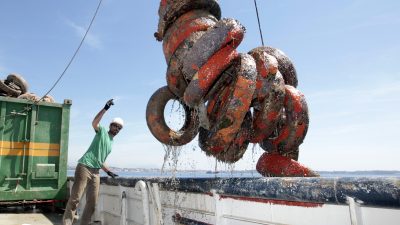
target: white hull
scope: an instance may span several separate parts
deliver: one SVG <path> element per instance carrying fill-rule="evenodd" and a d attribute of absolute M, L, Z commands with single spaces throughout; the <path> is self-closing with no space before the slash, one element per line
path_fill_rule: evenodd
<path fill-rule="evenodd" d="M 281 224 L 316 225 L 398 225 L 400 220 L 399 178 L 372 180 L 368 179 L 352 187 L 348 186 L 350 181 L 340 183 L 339 179 L 333 179 L 281 178 L 261 178 L 259 179 L 244 180 L 237 181 L 237 189 L 246 194 L 228 193 L 226 192 L 234 192 L 235 188 L 227 187 L 223 184 L 215 189 L 208 190 L 204 187 L 213 187 L 206 182 L 214 182 L 213 179 L 193 180 L 188 182 L 180 180 L 178 184 L 173 184 L 169 181 L 164 180 L 159 182 L 155 180 L 141 181 L 130 179 L 109 180 L 103 179 L 101 184 L 99 202 L 93 219 L 104 225 L 154 225 L 163 224 L 167 225 L 184 224 L 199 225 L 206 224 L 229 225 Z M 274 199 L 259 195 L 251 196 L 252 193 L 265 192 L 268 187 L 275 190 Z M 395 185 L 388 189 L 384 190 L 376 185 Z M 261 190 L 248 190 L 251 186 L 259 188 L 261 183 Z M 347 189 L 357 197 L 345 195 Z M 80 213 L 84 204 L 83 200 L 79 210 Z M 276 187 L 277 181 L 281 187 Z M 375 191 L 381 191 L 386 193 L 379 193 Z M 179 191 L 171 191 L 176 188 Z M 287 193 L 293 193 L 290 197 Z"/>

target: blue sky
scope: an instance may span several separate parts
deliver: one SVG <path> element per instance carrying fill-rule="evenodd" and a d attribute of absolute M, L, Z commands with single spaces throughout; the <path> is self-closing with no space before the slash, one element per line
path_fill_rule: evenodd
<path fill-rule="evenodd" d="M 310 112 L 310 127 L 304 142 L 300 147 L 300 162 L 316 170 L 400 170 L 400 131 L 400 68 L 400 1 L 394 0 L 280 1 L 258 0 L 259 11 L 265 44 L 282 50 L 292 59 L 297 69 L 299 82 L 298 89 L 305 94 Z M 104 117 L 102 124 L 107 125 L 112 118 L 118 116 L 125 120 L 126 126 L 116 138 L 113 151 L 108 159 L 109 166 L 161 168 L 164 155 L 164 148 L 150 133 L 145 122 L 145 107 L 154 90 L 166 85 L 165 76 L 166 67 L 161 44 L 152 37 L 157 27 L 159 1 L 104 0 L 94 24 L 77 57 L 58 85 L 50 94 L 60 103 L 65 99 L 72 99 L 69 145 L 69 164 L 74 165 L 90 144 L 94 134 L 91 124 L 92 119 L 108 99 L 115 98 L 115 105 Z M 36 1 L 1 1 L 0 6 L 0 79 L 5 79 L 10 72 L 20 73 L 30 84 L 30 91 L 40 95 L 45 94 L 61 74 L 80 41 L 98 4 L 98 0 L 84 1 L 73 0 L 65 1 L 40 0 Z M 238 19 L 247 29 L 246 36 L 238 50 L 245 53 L 261 45 L 253 0 L 220 0 L 222 16 Z M 206 156 L 197 146 L 197 141 L 193 141 L 180 150 L 178 169 L 215 169 L 215 159 Z M 257 146 L 250 145 L 243 159 L 233 166 L 218 164 L 219 169 L 254 169 L 262 150 Z"/>

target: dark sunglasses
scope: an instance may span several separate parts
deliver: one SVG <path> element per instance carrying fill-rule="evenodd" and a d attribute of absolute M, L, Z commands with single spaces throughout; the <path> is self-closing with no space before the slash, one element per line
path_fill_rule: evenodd
<path fill-rule="evenodd" d="M 119 129 L 122 129 L 122 126 L 118 124 L 114 123 L 110 124 L 113 126 L 114 126 Z"/>

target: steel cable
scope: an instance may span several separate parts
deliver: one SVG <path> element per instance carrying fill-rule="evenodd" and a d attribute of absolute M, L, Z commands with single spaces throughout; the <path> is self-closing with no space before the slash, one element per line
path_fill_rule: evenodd
<path fill-rule="evenodd" d="M 65 74 L 74 60 L 77 55 L 83 44 L 96 17 L 100 8 L 101 4 L 103 0 L 99 0 L 99 2 L 97 6 L 93 16 L 86 31 L 73 55 L 69 61 L 61 74 L 52 86 L 40 99 L 35 102 L 36 103 L 40 101 L 45 98 L 45 96 L 49 94 L 56 86 Z"/>
<path fill-rule="evenodd" d="M 254 2 L 256 13 L 258 25 L 260 35 L 262 46 L 264 46 L 264 42 L 263 35 L 261 28 L 261 26 L 259 16 L 257 2 L 257 0 L 254 0 Z"/>
<path fill-rule="evenodd" d="M 76 56 L 84 42 L 89 31 L 97 15 L 103 0 L 99 0 L 99 2 L 97 6 L 94 14 L 86 31 L 73 55 L 67 64 L 63 71 L 55 82 L 49 90 L 39 99 L 35 101 L 29 106 L 25 107 L 24 109 L 17 112 L 15 112 L 18 114 L 24 113 L 30 111 L 34 105 L 38 105 L 36 104 L 41 101 L 48 96 L 48 95 L 56 86 L 65 74 L 74 60 Z M 16 114 L 15 113 L 13 114 L 8 114 L 0 117 L 1 118 L 5 118 L 9 116 L 13 116 Z"/>

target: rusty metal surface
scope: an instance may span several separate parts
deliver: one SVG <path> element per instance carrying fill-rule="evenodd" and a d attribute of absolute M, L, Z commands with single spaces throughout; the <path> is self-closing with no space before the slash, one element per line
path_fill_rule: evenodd
<path fill-rule="evenodd" d="M 238 53 L 236 49 L 243 39 L 246 29 L 239 21 L 229 18 L 220 19 L 221 10 L 217 2 L 213 0 L 160 0 L 159 21 L 156 38 L 163 43 L 163 49 L 168 68 L 166 74 L 167 86 L 172 96 L 167 99 L 159 94 L 153 95 L 149 101 L 146 116 L 148 126 L 154 136 L 164 144 L 170 145 L 172 140 L 178 133 L 165 126 L 159 110 L 164 108 L 167 100 L 178 99 L 188 110 L 199 111 L 201 120 L 191 120 L 198 124 L 191 126 L 194 130 L 200 127 L 199 146 L 206 154 L 214 156 L 217 160 L 229 163 L 233 163 L 241 159 L 249 143 L 259 143 L 268 154 L 277 154 L 284 159 L 279 163 L 269 159 L 277 157 L 266 156 L 257 167 L 261 174 L 272 176 L 317 176 L 306 167 L 293 161 L 298 159 L 299 146 L 303 141 L 307 132 L 309 120 L 307 105 L 304 97 L 296 88 L 298 83 L 296 71 L 292 62 L 281 50 L 271 47 L 258 47 L 245 54 Z M 180 130 L 179 136 L 192 137 L 197 131 L 190 129 L 191 134 L 183 134 L 188 131 Z M 174 141 L 174 145 L 184 145 L 191 138 L 184 141 Z M 295 170 L 284 169 L 294 165 L 299 168 Z M 271 168 L 270 163 L 277 165 Z M 275 169 L 281 167 L 281 171 Z"/>

